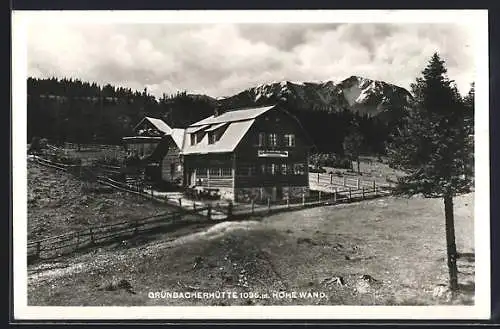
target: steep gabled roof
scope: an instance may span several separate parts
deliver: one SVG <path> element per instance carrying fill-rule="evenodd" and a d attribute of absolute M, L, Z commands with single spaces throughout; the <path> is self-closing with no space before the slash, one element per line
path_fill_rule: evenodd
<path fill-rule="evenodd" d="M 276 106 L 274 105 L 268 106 L 235 110 L 230 110 L 224 113 L 217 116 L 213 115 L 189 126 L 191 127 L 216 124 L 227 122 L 231 122 L 247 120 L 253 119 L 270 110 Z"/>
<path fill-rule="evenodd" d="M 224 122 L 223 123 L 215 124 L 216 125 L 212 125 L 208 128 L 204 130 L 207 132 L 212 131 L 214 131 L 230 123 Z"/>
<path fill-rule="evenodd" d="M 208 144 L 208 137 L 206 134 L 201 141 L 194 145 L 190 145 L 188 140 L 185 144 L 182 153 L 187 155 L 190 154 L 219 153 L 232 152 L 253 124 L 255 119 L 233 122 L 229 124 L 219 140 L 212 144 Z"/>
<path fill-rule="evenodd" d="M 165 134 L 170 134 L 172 130 L 172 128 L 167 125 L 163 120 L 145 116 L 134 128 L 134 130 L 141 125 L 144 121 L 148 121 L 158 130 L 164 133 Z"/>
<path fill-rule="evenodd" d="M 171 134 L 170 134 L 172 138 L 176 144 L 179 149 L 182 150 L 183 148 L 185 136 L 185 129 L 177 128 L 173 128 Z"/>
<path fill-rule="evenodd" d="M 193 124 L 186 128 L 185 141 L 189 134 L 197 132 L 214 132 L 222 128 L 223 130 L 219 140 L 212 144 L 208 144 L 208 136 L 206 133 L 196 145 L 191 145 L 189 141 L 185 142 L 181 153 L 186 154 L 223 153 L 234 151 L 237 146 L 255 121 L 257 117 L 276 107 L 273 105 L 254 108 L 231 110 L 215 117 L 214 115 Z"/>

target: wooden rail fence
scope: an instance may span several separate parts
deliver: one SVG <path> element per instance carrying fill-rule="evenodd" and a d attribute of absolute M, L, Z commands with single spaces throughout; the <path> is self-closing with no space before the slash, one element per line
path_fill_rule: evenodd
<path fill-rule="evenodd" d="M 250 215 L 262 215 L 271 213 L 310 207 L 348 203 L 390 195 L 391 191 L 382 186 L 378 186 L 373 180 L 370 184 L 357 180 L 354 184 L 352 179 L 333 178 L 329 175 L 319 175 L 315 178 L 321 182 L 332 182 L 337 183 L 341 182 L 345 189 L 333 189 L 332 193 L 319 191 L 314 195 L 291 198 L 287 197 L 283 200 L 273 201 L 269 198 L 263 203 L 257 203 L 253 201 L 249 204 L 235 204 L 226 201 L 198 205 L 192 200 L 192 209 L 187 209 L 191 204 L 182 204 L 182 198 L 169 199 L 164 196 L 155 196 L 152 188 L 149 194 L 144 191 L 144 185 L 131 186 L 126 183 L 117 181 L 105 176 L 94 174 L 90 168 L 86 175 L 94 175 L 96 182 L 122 191 L 139 195 L 163 203 L 178 207 L 179 211 L 144 218 L 103 225 L 98 225 L 79 231 L 35 241 L 28 242 L 28 259 L 40 259 L 43 253 L 47 257 L 57 257 L 65 252 L 69 252 L 95 245 L 135 236 L 141 232 L 150 231 L 171 223 L 178 222 L 182 216 L 189 213 L 204 216 L 204 221 L 214 221 L 213 215 L 217 213 L 225 216 L 218 216 L 219 220 L 237 219 Z M 35 161 L 42 165 L 56 169 L 72 173 L 81 178 L 87 172 L 78 165 L 73 165 L 57 163 L 38 157 L 34 157 Z"/>
<path fill-rule="evenodd" d="M 330 174 L 322 173 L 309 173 L 309 179 L 310 185 L 315 186 L 327 186 L 331 187 L 359 189 L 363 187 L 368 188 L 374 188 L 377 186 L 381 188 L 391 188 L 391 182 L 386 182 L 382 183 L 374 179 L 370 180 L 358 178 L 352 178 L 344 176 L 340 177 L 331 173 Z"/>
<path fill-rule="evenodd" d="M 161 214 L 144 218 L 124 221 L 109 224 L 95 225 L 83 230 L 78 231 L 29 242 L 28 243 L 28 260 L 55 258 L 64 254 L 87 248 L 112 242 L 119 241 L 139 235 L 140 233 L 153 231 L 170 224 L 180 222 L 187 224 L 198 221 L 181 219 L 186 215 L 191 214 L 198 214 L 206 210 L 210 218 L 211 210 L 211 205 L 206 207 L 190 211 L 179 211 Z"/>
<path fill-rule="evenodd" d="M 312 207 L 356 202 L 391 195 L 390 191 L 376 187 L 362 187 L 359 189 L 349 189 L 341 192 L 325 193 L 319 191 L 317 195 L 289 198 L 287 197 L 282 200 L 273 201 L 269 198 L 263 203 L 257 203 L 253 201 L 249 204 L 238 204 L 231 207 L 227 205 L 219 205 L 213 209 L 226 213 L 228 217 L 263 214 Z"/>
<path fill-rule="evenodd" d="M 264 205 L 253 201 L 249 204 L 234 204 L 230 202 L 223 201 L 216 203 L 214 210 L 229 217 L 235 214 L 252 214 L 264 211 L 261 209 L 282 209 L 291 208 L 295 209 L 301 206 L 318 206 L 326 204 L 352 202 L 375 197 L 385 196 L 390 194 L 390 189 L 388 185 L 380 185 L 375 181 L 360 180 L 355 178 L 341 177 L 337 177 L 331 174 L 324 174 L 318 173 L 310 176 L 310 180 L 313 179 L 328 187 L 328 192 L 319 190 L 316 195 L 310 196 L 304 196 L 297 198 L 286 198 L 282 200 L 275 201 L 267 200 Z M 144 184 L 140 183 L 121 182 L 108 177 L 104 175 L 95 175 L 96 182 L 126 192 L 134 194 L 183 209 L 192 204 L 182 204 L 182 200 L 178 198 L 169 199 L 165 196 L 155 195 L 155 191 L 151 188 L 149 193 L 146 192 Z M 70 165 L 57 163 L 38 157 L 34 158 L 42 165 L 74 173 L 81 178 L 82 172 L 78 165 Z M 117 169 L 116 167 L 110 166 L 105 166 L 104 169 Z M 92 170 L 88 169 L 89 173 L 86 175 L 92 175 Z M 196 205 L 193 200 L 193 209 L 196 209 Z"/>

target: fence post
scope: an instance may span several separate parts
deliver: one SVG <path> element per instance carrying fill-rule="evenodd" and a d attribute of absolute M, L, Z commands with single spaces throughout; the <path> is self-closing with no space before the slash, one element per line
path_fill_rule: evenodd
<path fill-rule="evenodd" d="M 228 207 L 228 211 L 227 215 L 228 219 L 231 218 L 232 214 L 232 206 L 233 206 L 231 201 L 229 201 Z"/>
<path fill-rule="evenodd" d="M 362 187 L 362 198 L 365 199 L 365 189 L 366 188 Z"/>
<path fill-rule="evenodd" d="M 374 191 L 376 187 L 376 183 L 374 179 L 373 181 L 373 187 Z"/>
<path fill-rule="evenodd" d="M 318 200 L 320 203 L 321 199 L 321 191 L 318 191 Z"/>
<path fill-rule="evenodd" d="M 253 216 L 254 213 L 254 199 L 252 199 L 251 202 L 251 212 Z"/>
<path fill-rule="evenodd" d="M 152 185 L 151 188 L 151 197 L 154 198 L 154 191 Z"/>
<path fill-rule="evenodd" d="M 193 201 L 193 210 L 196 211 L 196 203 L 197 202 Z"/>
<path fill-rule="evenodd" d="M 319 185 L 320 179 L 320 174 L 318 171 L 317 176 L 317 182 Z"/>
<path fill-rule="evenodd" d="M 207 213 L 208 220 L 211 220 L 211 214 L 212 206 L 209 202 L 208 206 Z"/>
<path fill-rule="evenodd" d="M 356 184 L 356 188 L 359 189 L 360 185 L 360 180 L 358 177 Z"/>
<path fill-rule="evenodd" d="M 182 200 L 180 197 L 178 200 L 179 204 L 179 207 L 182 207 Z"/>
<path fill-rule="evenodd" d="M 270 199 L 268 196 L 267 201 L 268 211 L 270 211 L 271 205 Z"/>
<path fill-rule="evenodd" d="M 337 197 L 337 190 L 336 187 L 333 193 L 333 199 L 334 203 L 336 203 Z"/>
<path fill-rule="evenodd" d="M 332 186 L 333 182 L 333 175 L 334 174 L 330 173 L 330 183 Z"/>
<path fill-rule="evenodd" d="M 349 200 L 350 202 L 352 197 L 351 193 L 351 189 L 349 186 Z"/>
<path fill-rule="evenodd" d="M 347 177 L 343 176 L 343 186 L 346 186 L 346 178 Z"/>
<path fill-rule="evenodd" d="M 288 209 L 290 205 L 289 201 L 289 197 L 287 194 L 286 203 Z"/>

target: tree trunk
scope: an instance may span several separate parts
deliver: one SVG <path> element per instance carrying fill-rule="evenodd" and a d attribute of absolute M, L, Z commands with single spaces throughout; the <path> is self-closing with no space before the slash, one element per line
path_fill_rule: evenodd
<path fill-rule="evenodd" d="M 449 274 L 449 286 L 452 291 L 458 291 L 457 265 L 457 255 L 455 239 L 454 217 L 453 210 L 453 200 L 452 196 L 448 195 L 444 197 L 445 213 L 445 226 L 446 234 L 447 254 L 447 258 Z"/>

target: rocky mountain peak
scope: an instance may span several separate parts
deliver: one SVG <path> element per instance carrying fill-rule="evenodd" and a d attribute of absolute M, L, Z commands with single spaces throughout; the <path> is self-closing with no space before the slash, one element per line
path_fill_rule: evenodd
<path fill-rule="evenodd" d="M 370 116 L 376 116 L 387 110 L 405 106 L 411 97 L 410 93 L 405 89 L 386 82 L 359 76 L 353 75 L 337 83 L 331 80 L 319 82 L 299 82 L 286 80 L 280 81 L 275 81 L 247 89 L 235 95 L 219 100 L 230 108 L 234 108 L 275 103 L 280 100 L 284 100 L 298 108 L 305 109 L 333 112 L 346 109 Z"/>

